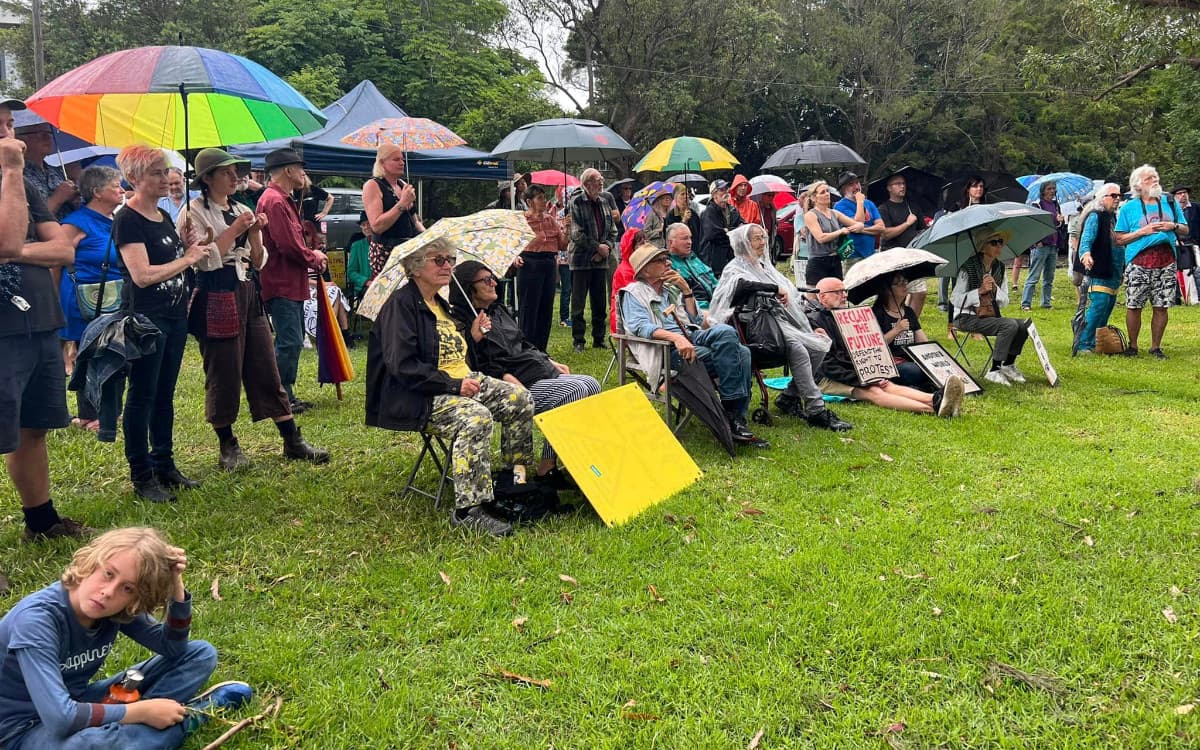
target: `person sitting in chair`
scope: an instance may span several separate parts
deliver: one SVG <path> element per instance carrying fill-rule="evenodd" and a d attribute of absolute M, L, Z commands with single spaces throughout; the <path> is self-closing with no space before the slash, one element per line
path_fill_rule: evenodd
<path fill-rule="evenodd" d="M 840 396 L 874 404 L 883 408 L 948 417 L 958 416 L 964 391 L 963 380 L 951 376 L 942 389 L 932 394 L 882 379 L 868 383 L 862 382 L 855 369 L 847 347 L 838 334 L 831 337 L 832 346 L 829 353 L 822 361 L 819 371 L 821 392 L 833 396 Z M 819 281 L 817 298 L 822 309 L 810 315 L 810 322 L 816 330 L 837 330 L 837 323 L 831 311 L 846 306 L 847 292 L 842 279 L 828 277 Z"/>
<path fill-rule="evenodd" d="M 991 370 L 984 375 L 986 381 L 1006 386 L 1027 381 L 1014 364 L 1028 337 L 1028 322 L 1002 317 L 1000 311 L 1008 302 L 1008 291 L 1004 283 L 1005 267 L 999 256 L 1013 235 L 1009 232 L 984 226 L 972 231 L 972 240 L 977 252 L 960 267 L 951 297 L 953 308 L 952 324 L 957 330 L 996 337 L 992 352 L 993 360 Z"/>
<path fill-rule="evenodd" d="M 734 258 L 726 267 L 714 292 L 709 314 L 722 323 L 731 320 L 736 308 L 756 291 L 773 292 L 782 306 L 783 314 L 779 316 L 780 327 L 787 345 L 787 354 L 792 380 L 785 392 L 777 398 L 776 405 L 782 413 L 805 419 L 810 425 L 840 432 L 852 429 L 852 425 L 841 419 L 826 406 L 815 378 L 822 361 L 831 346 L 829 337 L 822 331 L 814 331 L 802 310 L 793 284 L 774 268 L 767 254 L 766 232 L 759 224 L 738 226 L 729 236 Z"/>
<path fill-rule="evenodd" d="M 451 314 L 467 343 L 468 362 L 483 374 L 527 389 L 533 401 L 534 413 L 540 413 L 600 393 L 600 383 L 590 375 L 572 374 L 568 367 L 553 360 L 524 336 L 516 318 L 499 300 L 496 277 L 489 268 L 477 261 L 470 260 L 456 266 L 454 273 L 456 283 L 450 285 Z M 547 440 L 537 472 L 538 477 L 551 482 L 556 489 L 575 489 L 575 485 L 558 469 L 555 453 Z M 472 325 L 480 313 L 487 315 L 489 327 L 481 330 Z"/>
<path fill-rule="evenodd" d="M 682 361 L 701 361 L 710 375 L 714 377 L 735 442 L 761 448 L 769 447 L 769 442 L 755 436 L 747 427 L 746 416 L 750 399 L 749 382 L 751 374 L 749 350 L 740 343 L 737 332 L 729 325 L 711 322 L 697 307 L 693 293 L 687 283 L 671 268 L 668 252 L 650 244 L 643 244 L 635 250 L 630 259 L 636 280 L 621 292 L 622 321 L 626 333 L 640 338 L 667 341 L 675 345 L 670 357 L 674 366 L 679 367 Z M 658 347 L 630 342 L 634 356 L 647 372 L 658 372 L 661 354 Z"/>

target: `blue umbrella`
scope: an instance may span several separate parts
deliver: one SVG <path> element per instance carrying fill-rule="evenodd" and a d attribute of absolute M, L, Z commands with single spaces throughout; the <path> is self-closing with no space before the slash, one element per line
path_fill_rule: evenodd
<path fill-rule="evenodd" d="M 1029 188 L 1030 185 L 1041 177 L 1041 175 L 1031 174 L 1016 178 L 1018 183 L 1025 188 Z"/>
<path fill-rule="evenodd" d="M 1043 185 L 1054 183 L 1057 188 L 1057 199 L 1060 203 L 1081 198 L 1091 193 L 1094 188 L 1093 180 L 1082 175 L 1066 172 L 1059 172 L 1042 176 L 1028 185 L 1028 202 L 1034 203 L 1040 199 L 1040 192 Z"/>
<path fill-rule="evenodd" d="M 1014 202 L 1000 202 L 987 204 L 977 204 L 942 216 L 935 223 L 912 240 L 910 246 L 926 250 L 946 259 L 948 263 L 938 268 L 936 276 L 951 278 L 957 276 L 960 265 L 977 252 L 971 234 L 976 228 L 984 227 L 1010 235 L 1000 257 L 1002 261 L 1015 257 L 1055 228 L 1055 216 L 1038 208 Z"/>
<path fill-rule="evenodd" d="M 653 202 L 663 195 L 671 195 L 674 187 L 671 183 L 663 181 L 655 181 L 636 192 L 622 214 L 622 222 L 627 229 L 642 229 L 652 209 Z"/>

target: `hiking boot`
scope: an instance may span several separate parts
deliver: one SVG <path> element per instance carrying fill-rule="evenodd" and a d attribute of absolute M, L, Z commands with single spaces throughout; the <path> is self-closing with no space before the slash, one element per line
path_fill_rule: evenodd
<path fill-rule="evenodd" d="M 139 497 L 156 503 L 175 502 L 177 497 L 168 489 L 161 484 L 157 476 L 152 476 L 147 479 L 139 480 L 133 480 L 134 492 Z"/>
<path fill-rule="evenodd" d="M 513 531 L 513 526 L 505 520 L 496 517 L 487 512 L 482 506 L 470 506 L 472 507 L 456 510 L 451 517 L 451 525 L 456 528 L 463 527 L 477 529 L 497 537 L 509 536 Z"/>
<path fill-rule="evenodd" d="M 61 538 L 86 539 L 96 534 L 96 530 L 68 517 L 62 516 L 59 521 L 44 531 L 34 532 L 27 527 L 23 530 L 22 540 L 27 543 L 38 542 Z"/>
<path fill-rule="evenodd" d="M 1003 385 L 1007 387 L 1011 387 L 1012 383 L 1006 376 L 1001 369 L 994 369 L 987 372 L 984 376 L 984 380 L 996 384 Z"/>
<path fill-rule="evenodd" d="M 775 404 L 777 409 L 785 415 L 802 418 L 806 417 L 803 403 L 801 399 L 787 394 L 782 394 L 776 398 Z"/>
<path fill-rule="evenodd" d="M 959 415 L 964 392 L 963 382 L 959 377 L 951 376 L 941 390 L 935 394 L 935 413 L 938 417 L 951 418 Z"/>
<path fill-rule="evenodd" d="M 1161 348 L 1151 348 L 1148 352 L 1150 356 L 1160 360 L 1167 360 L 1167 355 L 1163 352 Z"/>
<path fill-rule="evenodd" d="M 841 419 L 828 408 L 824 408 L 820 411 L 805 417 L 809 425 L 837 432 L 844 432 L 852 429 L 853 425 Z"/>
<path fill-rule="evenodd" d="M 249 460 L 242 451 L 239 444 L 238 439 L 234 438 L 228 442 L 221 443 L 220 450 L 219 467 L 225 471 L 234 471 L 244 467 L 250 464 Z"/>
<path fill-rule="evenodd" d="M 1004 376 L 1013 383 L 1023 384 L 1027 382 L 1026 378 L 1014 364 L 1010 364 L 1008 365 L 1002 365 L 1000 369 Z"/>
<path fill-rule="evenodd" d="M 200 486 L 201 482 L 185 477 L 175 466 L 171 466 L 168 470 L 155 470 L 155 477 L 164 488 L 171 489 L 193 489 Z"/>
<path fill-rule="evenodd" d="M 751 432 L 743 419 L 734 419 L 730 421 L 730 429 L 735 443 L 761 449 L 770 447 L 769 441 L 758 437 Z"/>
<path fill-rule="evenodd" d="M 299 426 L 295 428 L 295 432 L 284 439 L 284 448 L 283 452 L 286 458 L 296 460 L 304 460 L 319 464 L 327 463 L 330 458 L 329 452 L 312 446 L 303 439 Z"/>

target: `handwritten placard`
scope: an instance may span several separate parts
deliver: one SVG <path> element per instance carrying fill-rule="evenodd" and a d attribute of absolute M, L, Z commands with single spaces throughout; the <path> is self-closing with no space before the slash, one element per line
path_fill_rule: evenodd
<path fill-rule="evenodd" d="M 1059 377 L 1049 358 L 1048 352 L 1032 320 L 1030 320 L 1027 327 L 1029 338 L 1033 344 L 1038 357 L 1050 386 L 1055 387 L 1059 384 Z"/>
<path fill-rule="evenodd" d="M 938 342 L 931 341 L 909 345 L 904 347 L 909 358 L 940 388 L 944 386 L 950 377 L 958 377 L 964 382 L 964 394 L 982 393 L 983 389 L 980 385 Z"/>
<path fill-rule="evenodd" d="M 885 379 L 898 377 L 899 373 L 871 307 L 860 306 L 831 310 L 841 336 L 860 381 L 865 384 Z"/>

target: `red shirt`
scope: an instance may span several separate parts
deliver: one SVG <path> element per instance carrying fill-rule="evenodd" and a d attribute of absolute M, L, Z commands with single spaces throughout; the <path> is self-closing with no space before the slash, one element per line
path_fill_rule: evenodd
<path fill-rule="evenodd" d="M 567 239 L 566 234 L 552 210 L 548 210 L 539 215 L 527 212 L 525 216 L 536 237 L 524 248 L 524 252 L 539 252 L 556 253 L 561 250 L 565 250 L 567 246 Z"/>
<path fill-rule="evenodd" d="M 263 301 L 280 298 L 301 302 L 309 299 L 308 269 L 317 270 L 321 267 L 321 258 L 304 244 L 299 213 L 289 195 L 275 184 L 270 184 L 261 195 L 257 204 L 257 212 L 267 215 L 268 223 L 263 233 L 263 241 L 268 258 L 260 274 Z"/>

